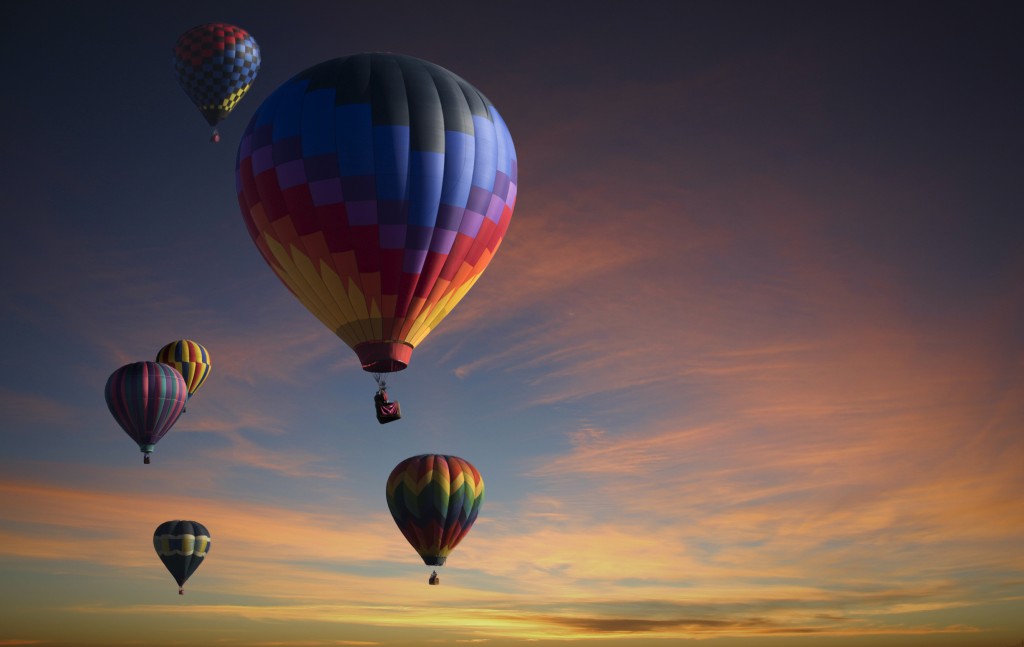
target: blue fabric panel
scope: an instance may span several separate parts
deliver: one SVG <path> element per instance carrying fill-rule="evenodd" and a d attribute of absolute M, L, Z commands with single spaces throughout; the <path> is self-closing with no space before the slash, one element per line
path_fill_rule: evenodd
<path fill-rule="evenodd" d="M 334 92 L 326 89 L 313 91 L 305 94 L 302 101 L 302 149 L 303 157 L 310 157 L 334 152 L 335 148 L 334 135 Z"/>
<path fill-rule="evenodd" d="M 280 88 L 274 92 L 261 104 L 253 118 L 253 123 L 256 128 L 272 124 L 277 104 L 281 97 Z"/>
<path fill-rule="evenodd" d="M 305 83 L 287 83 L 278 90 L 280 97 L 273 117 L 273 138 L 275 142 L 281 139 L 301 135 L 301 119 L 302 97 L 305 92 Z"/>
<path fill-rule="evenodd" d="M 342 177 L 373 175 L 374 171 L 373 133 L 371 118 L 371 109 L 369 104 L 347 104 L 335 106 L 335 115 L 338 161 Z"/>
<path fill-rule="evenodd" d="M 373 126 L 373 155 L 378 200 L 404 200 L 408 198 L 409 158 L 409 126 L 394 125 L 390 126 Z"/>
<path fill-rule="evenodd" d="M 510 164 L 511 160 L 514 156 L 514 151 L 509 133 L 503 120 L 495 108 L 491 105 L 490 109 L 495 127 L 495 131 L 497 139 L 497 171 L 508 175 L 510 171 Z"/>
<path fill-rule="evenodd" d="M 412 152 L 410 158 L 409 186 L 410 186 L 408 224 L 429 227 L 433 227 L 436 221 L 438 208 L 440 203 L 444 175 L 445 157 L 444 153 L 424 152 Z"/>
<path fill-rule="evenodd" d="M 467 201 L 472 183 L 475 148 L 475 138 L 471 135 L 461 132 L 447 131 L 445 136 L 444 175 L 440 199 L 442 203 L 455 206 L 464 207 Z"/>
<path fill-rule="evenodd" d="M 484 189 L 488 191 L 492 191 L 497 164 L 496 160 L 497 150 L 497 145 L 493 122 L 486 118 L 474 117 L 475 139 L 476 148 L 475 163 L 473 178 L 473 185 Z"/>

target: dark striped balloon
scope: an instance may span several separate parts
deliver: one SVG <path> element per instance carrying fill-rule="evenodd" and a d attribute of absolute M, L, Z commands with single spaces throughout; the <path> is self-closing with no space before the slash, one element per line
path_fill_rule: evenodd
<path fill-rule="evenodd" d="M 427 565 L 443 565 L 447 557 L 466 535 L 477 518 L 484 496 L 484 482 L 478 470 L 466 460 L 450 455 L 427 454 L 407 458 L 395 467 L 388 479 L 386 492 L 389 509 L 400 530 Z"/>
<path fill-rule="evenodd" d="M 108 407 L 117 422 L 136 443 L 144 454 L 144 462 L 148 464 L 156 444 L 170 429 L 181 414 L 187 398 L 187 388 L 182 375 L 170 365 L 146 361 L 125 365 L 114 372 L 108 379 L 105 390 L 105 396 Z"/>
<path fill-rule="evenodd" d="M 202 563 L 210 548 L 210 535 L 206 527 L 196 521 L 174 520 L 162 523 L 154 532 L 154 547 L 160 559 L 179 585 L 179 594 L 183 594 L 183 585 Z"/>

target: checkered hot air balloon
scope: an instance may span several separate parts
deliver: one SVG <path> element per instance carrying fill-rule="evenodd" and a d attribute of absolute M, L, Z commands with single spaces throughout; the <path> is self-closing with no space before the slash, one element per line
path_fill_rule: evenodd
<path fill-rule="evenodd" d="M 189 29 L 179 37 L 173 51 L 173 64 L 180 85 L 210 125 L 214 127 L 211 141 L 219 142 L 219 135 L 216 125 L 225 118 L 248 91 L 259 70 L 261 62 L 259 46 L 249 33 L 243 29 L 226 23 L 209 23 Z"/>
<path fill-rule="evenodd" d="M 467 534 L 477 518 L 484 496 L 484 482 L 476 468 L 466 460 L 450 455 L 426 454 L 408 458 L 397 465 L 388 478 L 386 492 L 388 507 L 401 532 L 428 566 L 443 566 L 448 556 Z"/>
<path fill-rule="evenodd" d="M 144 463 L 149 464 L 151 455 L 157 442 L 169 431 L 183 411 L 187 396 L 186 384 L 181 374 L 174 368 L 168 365 L 154 362 L 136 362 L 117 369 L 108 379 L 105 389 L 105 399 L 111 414 L 128 435 L 137 443 L 144 456 Z"/>
<path fill-rule="evenodd" d="M 187 389 L 187 399 L 191 398 L 205 382 L 210 373 L 212 366 L 210 355 L 206 348 L 194 341 L 183 339 L 167 344 L 157 353 L 156 361 L 173 367 L 183 375 Z"/>
<path fill-rule="evenodd" d="M 406 369 L 413 350 L 466 295 L 493 258 L 509 226 L 517 196 L 517 160 L 512 138 L 499 112 L 483 94 L 459 76 L 434 64 L 408 56 L 376 53 L 353 55 L 320 63 L 285 82 L 257 109 L 241 140 L 236 163 L 237 190 L 242 215 L 252 238 L 268 264 L 299 301 L 354 350 L 365 371 L 382 374 Z"/>
<path fill-rule="evenodd" d="M 202 563 L 210 549 L 211 536 L 205 526 L 195 521 L 174 520 L 162 523 L 155 530 L 153 540 L 155 549 L 159 557 L 179 586 L 179 594 L 184 595 L 183 585 Z"/>

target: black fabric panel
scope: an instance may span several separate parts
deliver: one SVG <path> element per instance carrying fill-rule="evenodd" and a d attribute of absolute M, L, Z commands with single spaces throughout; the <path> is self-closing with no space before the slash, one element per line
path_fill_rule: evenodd
<path fill-rule="evenodd" d="M 477 89 L 460 77 L 453 75 L 462 90 L 466 102 L 473 116 L 479 116 L 491 120 L 491 117 L 489 109 L 490 103 Z"/>
<path fill-rule="evenodd" d="M 443 114 L 445 130 L 470 134 L 474 133 L 472 114 L 456 77 L 452 74 L 436 65 L 428 64 L 427 68 L 433 80 L 438 96 Z"/>
<path fill-rule="evenodd" d="M 172 534 L 171 529 L 176 525 L 177 521 L 168 521 L 160 524 L 154 532 L 154 538 L 158 537 L 165 534 Z"/>
<path fill-rule="evenodd" d="M 379 55 L 372 55 L 370 85 L 372 122 L 374 126 L 409 126 L 409 110 L 403 75 L 395 56 Z"/>
<path fill-rule="evenodd" d="M 445 149 L 444 118 L 436 87 L 425 62 L 409 57 L 402 56 L 396 58 L 404 78 L 407 97 L 410 122 L 410 150 L 414 151 L 443 153 Z"/>
<path fill-rule="evenodd" d="M 358 54 L 334 60 L 338 63 L 338 74 L 330 80 L 332 84 L 336 89 L 335 105 L 352 104 L 365 104 L 370 102 L 371 94 L 371 54 Z"/>
<path fill-rule="evenodd" d="M 309 84 L 307 87 L 307 91 L 319 90 L 333 87 L 334 81 L 337 77 L 340 71 L 342 63 L 345 59 L 335 59 L 320 63 L 312 67 L 297 75 L 293 78 L 300 79 L 309 79 Z"/>

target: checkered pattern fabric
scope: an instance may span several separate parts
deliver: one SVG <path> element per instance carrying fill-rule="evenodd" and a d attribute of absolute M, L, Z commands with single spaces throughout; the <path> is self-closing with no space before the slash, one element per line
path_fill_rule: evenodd
<path fill-rule="evenodd" d="M 320 63 L 284 83 L 260 105 L 241 139 L 236 166 L 237 191 L 241 210 L 250 234 L 269 266 L 306 307 L 355 351 L 366 371 L 389 372 L 406 368 L 413 350 L 469 291 L 493 258 L 508 228 L 516 202 L 518 165 L 512 138 L 501 115 L 480 91 L 448 70 L 414 57 L 380 53 L 359 54 Z"/>
<path fill-rule="evenodd" d="M 260 68 L 261 58 L 258 44 L 245 30 L 225 23 L 211 23 L 192 28 L 180 36 L 173 50 L 173 63 L 179 83 L 210 125 L 214 126 L 228 115 L 241 98 L 247 93 Z"/>

